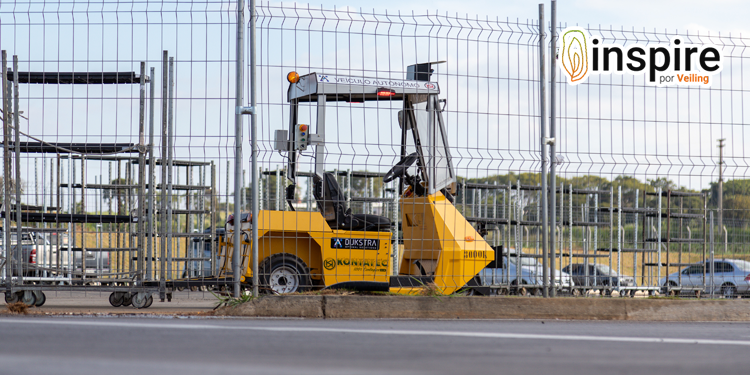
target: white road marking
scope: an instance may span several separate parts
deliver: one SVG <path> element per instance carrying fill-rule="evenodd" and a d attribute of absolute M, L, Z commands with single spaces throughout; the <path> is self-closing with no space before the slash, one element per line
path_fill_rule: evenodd
<path fill-rule="evenodd" d="M 610 336 L 570 335 L 473 332 L 445 331 L 410 330 L 359 329 L 337 328 L 300 327 L 245 327 L 203 324 L 162 324 L 138 322 L 92 321 L 81 321 L 57 319 L 52 320 L 30 319 L 0 319 L 0 324 L 58 325 L 100 327 L 106 327 L 164 329 L 215 330 L 241 330 L 298 333 L 304 332 L 313 333 L 340 333 L 386 335 L 403 336 L 432 336 L 503 339 L 553 340 L 576 341 L 622 342 L 629 343 L 661 343 L 684 344 L 718 345 L 750 346 L 750 341 L 679 338 L 662 338 Z"/>

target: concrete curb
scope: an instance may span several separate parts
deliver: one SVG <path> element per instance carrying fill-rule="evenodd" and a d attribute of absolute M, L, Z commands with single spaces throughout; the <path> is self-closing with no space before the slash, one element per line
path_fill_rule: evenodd
<path fill-rule="evenodd" d="M 542 319 L 597 320 L 661 321 L 750 321 L 750 300 L 692 300 L 608 298 L 557 298 L 551 299 L 531 298 L 445 297 L 377 296 L 268 296 L 234 307 L 224 307 L 216 310 L 212 315 L 223 316 L 315 318 L 322 319 Z"/>

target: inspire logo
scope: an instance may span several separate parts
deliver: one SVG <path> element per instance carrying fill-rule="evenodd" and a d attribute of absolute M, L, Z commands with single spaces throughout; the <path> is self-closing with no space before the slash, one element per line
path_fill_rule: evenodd
<path fill-rule="evenodd" d="M 567 76 L 568 84 L 575 85 L 585 81 L 587 77 L 593 74 L 622 74 L 627 73 L 635 75 L 647 74 L 646 80 L 647 84 L 659 86 L 674 85 L 700 85 L 711 86 L 712 76 L 721 72 L 723 65 L 723 55 L 720 47 L 708 44 L 698 45 L 686 44 L 678 37 L 672 38 L 670 45 L 652 45 L 646 46 L 635 43 L 626 47 L 615 44 L 603 44 L 601 37 L 591 37 L 584 28 L 577 27 L 569 27 L 562 32 L 558 47 L 561 71 Z"/>
<path fill-rule="evenodd" d="M 577 84 L 583 81 L 588 76 L 588 58 L 587 35 L 583 29 L 569 28 L 563 32 L 561 41 L 562 45 L 561 56 L 562 67 L 569 76 L 569 83 L 573 84 Z"/>

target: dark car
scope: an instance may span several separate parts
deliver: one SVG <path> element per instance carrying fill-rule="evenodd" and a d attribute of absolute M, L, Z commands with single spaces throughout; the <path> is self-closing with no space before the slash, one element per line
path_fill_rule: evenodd
<path fill-rule="evenodd" d="M 93 251 L 85 250 L 85 263 L 86 273 L 92 273 L 96 274 L 107 273 L 111 270 L 110 252 L 106 251 Z M 83 250 L 79 248 L 71 248 L 72 254 L 74 261 L 74 268 L 79 271 L 82 270 L 82 264 L 81 257 Z M 65 253 L 68 248 L 61 248 L 61 253 Z"/>
<path fill-rule="evenodd" d="M 619 286 L 624 287 L 628 287 L 637 286 L 633 277 L 621 275 L 607 266 L 602 264 L 588 264 L 588 273 L 585 264 L 572 264 L 563 268 L 563 271 L 569 273 L 573 278 L 575 285 L 580 286 L 588 286 L 592 287 L 607 286 L 617 287 L 619 282 Z"/>

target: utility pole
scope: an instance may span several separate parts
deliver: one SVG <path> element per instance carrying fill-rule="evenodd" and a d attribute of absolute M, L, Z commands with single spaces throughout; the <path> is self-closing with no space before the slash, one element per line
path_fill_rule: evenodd
<path fill-rule="evenodd" d="M 718 139 L 719 157 L 719 168 L 718 191 L 718 229 L 720 233 L 723 233 L 723 163 L 723 151 L 725 139 Z"/>

